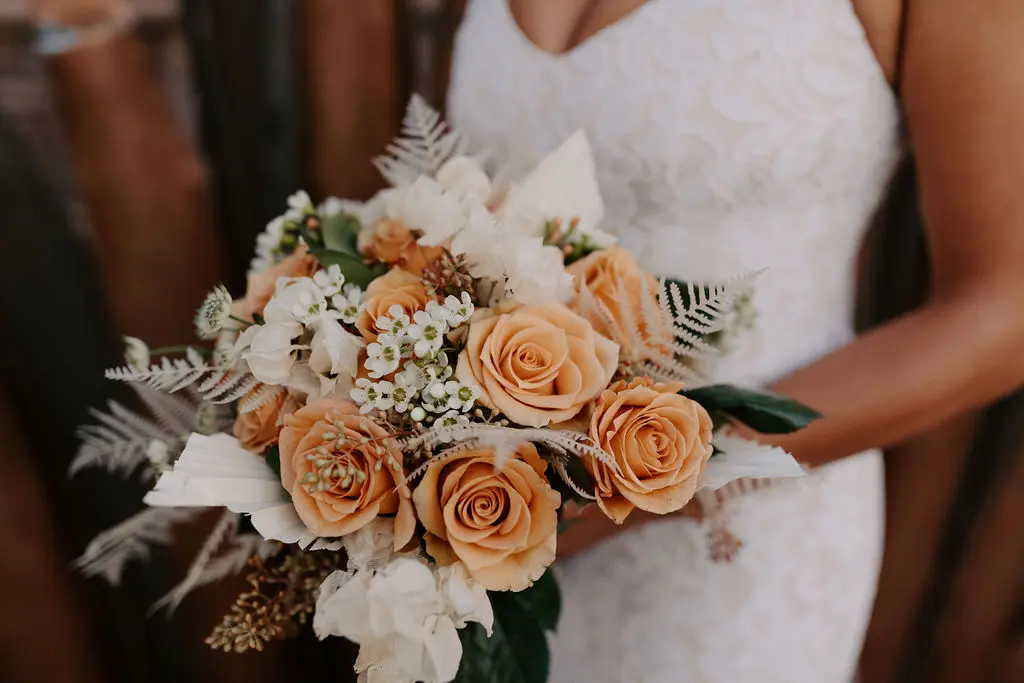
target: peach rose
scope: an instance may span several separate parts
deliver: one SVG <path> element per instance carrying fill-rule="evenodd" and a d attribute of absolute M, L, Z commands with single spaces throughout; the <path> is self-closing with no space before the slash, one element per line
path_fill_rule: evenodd
<path fill-rule="evenodd" d="M 427 266 L 442 255 L 443 251 L 441 247 L 428 247 L 419 245 L 416 236 L 398 220 L 385 218 L 359 233 L 359 251 L 366 257 L 383 262 L 391 266 L 396 266 L 416 275 L 421 275 Z"/>
<path fill-rule="evenodd" d="M 609 384 L 618 364 L 618 345 L 595 332 L 590 323 L 560 303 L 540 306 L 530 306 L 480 319 L 471 323 L 465 346 L 460 354 L 455 374 L 460 380 L 478 385 L 482 390 L 480 402 L 499 411 L 517 424 L 540 427 L 569 420 L 575 416 Z"/>
<path fill-rule="evenodd" d="M 468 450 L 430 465 L 413 494 L 416 511 L 427 532 L 425 539 L 427 552 L 441 565 L 461 561 L 471 576 L 489 590 L 524 590 L 540 577 L 555 558 L 557 530 L 557 511 L 561 502 L 560 494 L 552 489 L 544 475 L 546 464 L 531 443 L 517 448 L 516 456 L 506 460 L 500 470 L 496 469 L 495 452 L 491 448 Z"/>
<path fill-rule="evenodd" d="M 308 253 L 308 248 L 303 243 L 293 253 L 280 262 L 263 271 L 248 275 L 245 298 L 234 302 L 232 315 L 247 321 L 254 320 L 254 316 L 262 313 L 267 304 L 274 294 L 277 280 L 281 277 L 311 277 L 319 268 L 318 261 Z"/>
<path fill-rule="evenodd" d="M 293 403 L 286 391 L 279 391 L 269 400 L 264 402 L 255 410 L 238 414 L 233 427 L 233 434 L 240 442 L 243 447 L 257 453 L 262 453 L 265 449 L 278 441 L 278 434 L 281 422 L 281 414 L 286 402 Z M 242 401 L 252 397 L 252 391 Z"/>
<path fill-rule="evenodd" d="M 643 336 L 649 336 L 643 310 L 648 310 L 661 317 L 656 295 L 658 282 L 640 267 L 631 253 L 620 245 L 609 248 L 594 252 L 567 267 L 567 272 L 575 276 L 574 285 L 578 293 L 584 283 L 597 301 L 606 311 L 608 315 L 597 315 L 584 312 L 578 297 L 570 306 L 578 312 L 583 312 L 599 332 L 623 345 L 623 353 L 627 355 L 633 351 L 634 340 L 631 328 L 639 327 Z M 663 327 L 658 334 L 668 334 L 668 327 Z"/>
<path fill-rule="evenodd" d="M 348 401 L 326 398 L 310 404 L 285 417 L 279 440 L 282 485 L 291 493 L 297 513 L 309 530 L 323 537 L 338 537 L 358 530 L 380 515 L 395 515 L 395 549 L 399 550 L 409 543 L 415 528 L 415 518 L 408 490 L 401 491 L 403 455 L 383 428 L 359 413 L 359 407 Z"/>
<path fill-rule="evenodd" d="M 697 403 L 676 393 L 682 385 L 656 384 L 644 376 L 629 383 L 619 381 L 601 394 L 594 407 L 588 435 L 616 460 L 619 472 L 594 459 L 586 459 L 585 464 L 595 482 L 595 492 L 599 506 L 615 522 L 622 523 L 635 507 L 658 515 L 679 511 L 692 499 L 698 488 L 707 462 L 711 454 L 712 422 L 704 408 Z"/>
<path fill-rule="evenodd" d="M 390 308 L 397 304 L 411 317 L 414 312 L 426 308 L 427 294 L 420 277 L 399 268 L 393 268 L 384 275 L 371 282 L 367 289 L 365 307 L 355 323 L 358 330 L 367 341 L 374 341 L 381 330 L 376 327 L 378 317 L 387 316 Z"/>

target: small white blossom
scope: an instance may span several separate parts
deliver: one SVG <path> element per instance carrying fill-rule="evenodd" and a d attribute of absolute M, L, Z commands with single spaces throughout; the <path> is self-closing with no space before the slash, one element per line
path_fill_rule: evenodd
<path fill-rule="evenodd" d="M 395 381 L 397 385 L 409 388 L 418 391 L 423 389 L 431 380 L 426 370 L 414 361 L 407 361 L 400 372 L 395 375 Z"/>
<path fill-rule="evenodd" d="M 411 388 L 398 385 L 392 387 L 391 396 L 394 411 L 398 413 L 403 413 L 409 410 L 412 402 L 417 397 L 417 392 Z"/>
<path fill-rule="evenodd" d="M 392 394 L 395 387 L 390 381 L 379 381 L 374 386 L 376 398 L 374 400 L 373 407 L 379 411 L 386 411 L 392 409 L 395 403 Z"/>
<path fill-rule="evenodd" d="M 150 349 L 146 343 L 137 337 L 124 336 L 125 350 L 125 362 L 130 368 L 137 369 L 146 369 L 150 366 L 151 358 Z"/>
<path fill-rule="evenodd" d="M 383 344 L 379 341 L 367 345 L 367 359 L 364 364 L 371 378 L 377 379 L 393 372 L 398 369 L 401 361 L 401 349 L 399 345 L 392 343 Z"/>
<path fill-rule="evenodd" d="M 427 311 L 416 311 L 414 315 L 414 323 L 410 325 L 406 331 L 407 336 L 415 342 L 413 348 L 416 356 L 420 358 L 432 357 L 440 351 L 444 343 L 444 336 L 448 330 L 448 324 L 444 319 L 432 317 Z"/>
<path fill-rule="evenodd" d="M 352 284 L 346 284 L 343 289 L 341 294 L 336 294 L 331 297 L 331 304 L 339 313 L 343 322 L 349 324 L 354 324 L 364 307 L 363 300 L 363 293 L 360 287 Z"/>
<path fill-rule="evenodd" d="M 233 300 L 230 294 L 223 285 L 217 285 L 206 297 L 195 315 L 194 322 L 197 334 L 201 339 L 213 339 L 230 317 L 232 309 Z"/>
<path fill-rule="evenodd" d="M 435 419 L 434 426 L 440 426 L 444 427 L 449 426 L 453 426 L 461 424 L 468 424 L 470 421 L 469 416 L 462 414 L 455 410 L 450 410 Z"/>
<path fill-rule="evenodd" d="M 469 320 L 475 312 L 475 308 L 470 295 L 468 292 L 461 292 L 461 299 L 451 295 L 447 296 L 442 307 L 440 306 L 441 314 L 448 324 L 453 328 L 460 326 Z"/>
<path fill-rule="evenodd" d="M 444 384 L 444 389 L 448 399 L 447 405 L 450 409 L 465 412 L 470 410 L 474 405 L 476 400 L 480 395 L 480 389 L 474 386 L 454 381 L 449 381 Z"/>
<path fill-rule="evenodd" d="M 376 319 L 375 324 L 378 329 L 383 331 L 383 333 L 389 335 L 399 342 L 407 335 L 407 331 L 411 322 L 409 317 L 400 305 L 394 304 L 388 310 L 388 316 L 381 316 Z"/>
<path fill-rule="evenodd" d="M 264 230 L 257 237 L 255 255 L 250 265 L 249 276 L 261 272 L 271 267 L 276 261 L 277 254 L 280 250 L 281 243 L 284 236 L 285 221 L 283 216 L 274 219 L 268 223 Z"/>
<path fill-rule="evenodd" d="M 378 391 L 375 383 L 365 378 L 359 378 L 355 381 L 355 385 L 350 391 L 349 395 L 353 402 L 360 406 L 360 412 L 365 414 L 370 412 L 374 409 L 374 405 L 380 395 Z"/>
<path fill-rule="evenodd" d="M 299 212 L 303 214 L 307 213 L 311 213 L 314 209 L 311 198 L 306 191 L 299 190 L 288 197 L 287 202 L 289 209 Z"/>
<path fill-rule="evenodd" d="M 266 305 L 263 315 L 267 322 L 277 322 L 294 321 L 309 325 L 317 322 L 328 313 L 327 300 L 318 285 L 310 278 L 279 278 L 276 284 L 275 294 Z"/>
<path fill-rule="evenodd" d="M 345 283 L 345 278 L 338 264 L 333 264 L 326 269 L 322 269 L 313 275 L 313 280 L 326 298 L 331 298 L 340 294 Z"/>
<path fill-rule="evenodd" d="M 155 472 L 161 473 L 169 467 L 170 463 L 169 445 L 164 441 L 159 439 L 151 439 L 148 443 L 145 452 L 146 457 Z"/>
<path fill-rule="evenodd" d="M 427 414 L 425 410 L 421 407 L 417 405 L 410 413 L 410 418 L 415 422 L 421 422 L 425 419 Z"/>

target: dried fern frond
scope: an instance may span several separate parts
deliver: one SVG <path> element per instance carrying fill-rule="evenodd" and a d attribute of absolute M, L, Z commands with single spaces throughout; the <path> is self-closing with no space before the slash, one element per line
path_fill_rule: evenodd
<path fill-rule="evenodd" d="M 228 403 L 238 399 L 259 385 L 258 381 L 247 372 L 235 367 L 225 367 L 207 363 L 200 354 L 190 347 L 185 358 L 171 359 L 165 356 L 160 363 L 144 368 L 125 366 L 109 369 L 105 373 L 106 379 L 132 383 L 140 383 L 159 391 L 173 393 L 194 385 L 205 400 L 217 403 Z"/>
<path fill-rule="evenodd" d="M 120 582 L 125 566 L 129 561 L 147 559 L 151 551 L 151 546 L 169 544 L 172 539 L 171 527 L 194 520 L 203 512 L 203 508 L 147 508 L 117 525 L 98 534 L 89 544 L 81 556 L 74 561 L 73 565 L 86 576 L 100 576 L 115 586 Z"/>
<path fill-rule="evenodd" d="M 248 561 L 253 570 L 246 577 L 251 589 L 239 596 L 229 612 L 205 641 L 212 648 L 230 652 L 241 653 L 251 649 L 262 651 L 267 642 L 297 635 L 298 628 L 307 622 L 315 607 L 316 596 L 320 586 L 328 575 L 341 567 L 344 557 L 343 553 L 303 552 L 293 546 L 276 546 L 277 550 L 265 556 L 257 554 Z"/>
<path fill-rule="evenodd" d="M 402 136 L 387 146 L 387 154 L 374 160 L 375 165 L 387 181 L 394 186 L 410 184 L 422 175 L 433 176 L 446 160 L 465 151 L 466 144 L 458 132 L 453 130 L 443 121 L 439 112 L 435 110 L 418 94 L 414 94 L 409 103 L 402 124 Z"/>
<path fill-rule="evenodd" d="M 492 448 L 497 452 L 511 452 L 524 443 L 537 443 L 564 457 L 594 458 L 618 473 L 619 469 L 613 457 L 598 446 L 584 433 L 548 428 L 525 428 L 480 424 L 458 424 L 432 428 L 421 434 L 405 438 L 400 442 L 404 451 L 413 453 L 431 451 L 455 442 L 471 447 Z M 450 447 L 438 455 L 434 456 L 406 477 L 407 481 L 414 479 L 424 472 L 427 466 L 435 462 L 437 458 L 450 456 L 453 451 Z"/>
<path fill-rule="evenodd" d="M 286 391 L 284 387 L 271 385 L 259 385 L 254 389 L 240 401 L 238 408 L 238 413 L 248 413 L 253 412 L 277 399 L 282 394 Z"/>
<path fill-rule="evenodd" d="M 200 587 L 238 573 L 245 568 L 250 558 L 258 554 L 267 555 L 275 546 L 256 534 L 238 534 L 238 516 L 229 511 L 225 511 L 194 558 L 183 580 L 151 607 L 151 614 L 165 607 L 172 613 L 190 592 Z"/>
<path fill-rule="evenodd" d="M 110 472 L 128 476 L 147 461 L 147 452 L 152 442 L 173 443 L 180 439 L 183 434 L 168 431 L 153 421 L 121 405 L 112 401 L 108 403 L 107 412 L 91 409 L 90 413 L 100 424 L 82 426 L 78 431 L 81 445 L 69 468 L 69 476 L 73 476 L 85 468 L 100 467 Z"/>

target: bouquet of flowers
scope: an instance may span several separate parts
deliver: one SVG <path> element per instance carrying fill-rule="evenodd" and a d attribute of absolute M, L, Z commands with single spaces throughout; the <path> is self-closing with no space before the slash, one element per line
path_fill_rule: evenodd
<path fill-rule="evenodd" d="M 599 225 L 603 209 L 587 140 L 578 132 L 522 177 L 493 176 L 422 99 L 412 99 L 403 135 L 376 164 L 391 186 L 366 203 L 330 199 L 316 207 L 304 191 L 289 198 L 289 209 L 259 236 L 245 296 L 236 300 L 221 286 L 205 299 L 194 321 L 204 344 L 158 352 L 128 338 L 125 365 L 107 376 L 136 386 L 148 416 L 113 403 L 87 428 L 73 471 L 94 465 L 149 479 L 144 511 L 97 537 L 77 563 L 85 571 L 118 582 L 126 563 L 171 540 L 171 529 L 213 506 L 225 510 L 180 584 L 159 603 L 173 608 L 194 587 L 246 570 L 249 586 L 207 640 L 225 651 L 262 650 L 267 642 L 292 634 L 309 620 L 319 637 L 340 636 L 359 644 L 359 680 L 375 682 L 512 681 L 543 683 L 547 674 L 546 630 L 555 630 L 561 603 L 554 574 L 559 528 L 568 506 L 594 505 L 618 524 L 632 514 L 679 512 L 702 490 L 712 490 L 738 478 L 799 476 L 803 471 L 787 453 L 730 436 L 724 427 L 736 420 L 764 433 L 798 430 L 817 414 L 780 397 L 709 383 L 704 378 L 752 278 L 717 284 L 655 279 Z"/>

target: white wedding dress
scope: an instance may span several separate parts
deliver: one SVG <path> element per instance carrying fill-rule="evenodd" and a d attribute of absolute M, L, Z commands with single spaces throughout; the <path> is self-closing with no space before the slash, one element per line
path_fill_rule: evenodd
<path fill-rule="evenodd" d="M 586 131 L 595 155 L 609 229 L 654 273 L 710 282 L 766 268 L 756 283 L 754 324 L 718 363 L 715 380 L 761 387 L 851 340 L 855 261 L 866 228 L 890 178 L 898 153 L 898 108 L 849 0 L 653 0 L 566 54 L 552 55 L 537 48 L 519 29 L 504 0 L 471 0 L 457 40 L 449 102 L 450 120 L 476 143 L 538 158 L 580 127 Z M 704 527 L 685 518 L 671 518 L 625 532 L 558 567 L 565 605 L 552 650 L 553 683 L 847 683 L 854 673 L 877 582 L 883 537 L 883 471 L 879 452 L 869 452 L 823 467 L 806 477 L 733 498 L 726 504 L 731 531 L 745 544 L 730 564 L 710 561 Z"/>

